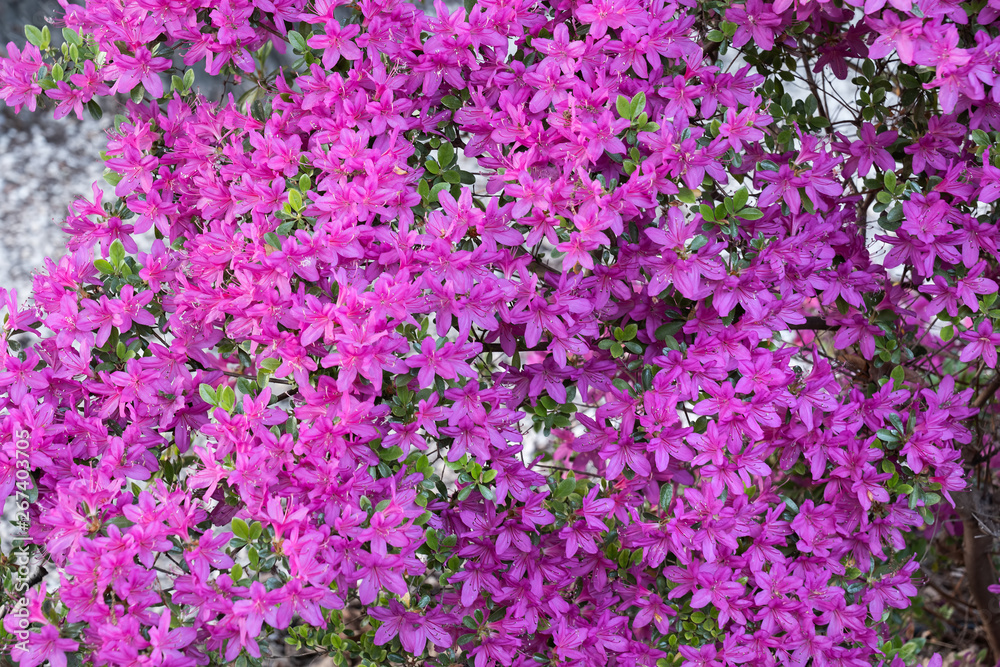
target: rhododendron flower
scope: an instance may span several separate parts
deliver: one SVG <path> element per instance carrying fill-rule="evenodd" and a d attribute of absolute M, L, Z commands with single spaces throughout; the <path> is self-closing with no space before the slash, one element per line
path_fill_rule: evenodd
<path fill-rule="evenodd" d="M 744 5 L 734 5 L 726 10 L 726 19 L 737 24 L 738 28 L 733 37 L 733 46 L 740 47 L 752 39 L 759 48 L 770 51 L 774 43 L 774 32 L 773 28 L 781 24 L 781 18 L 775 13 L 761 0 L 748 0 Z"/>
<path fill-rule="evenodd" d="M 994 333 L 992 323 L 987 319 L 979 323 L 975 330 L 964 332 L 959 337 L 967 342 L 960 355 L 959 359 L 966 362 L 976 359 L 981 359 L 989 368 L 995 368 L 997 363 L 997 346 L 1000 346 L 1000 333 Z"/>
<path fill-rule="evenodd" d="M 79 644 L 75 640 L 60 637 L 60 631 L 53 625 L 46 624 L 37 632 L 30 632 L 28 638 L 28 647 L 26 651 L 16 644 L 11 656 L 21 664 L 32 667 L 48 662 L 54 667 L 66 667 L 67 663 L 66 653 L 77 650 Z"/>
<path fill-rule="evenodd" d="M 538 662 L 581 665 L 877 664 L 930 659 L 931 646 L 888 641 L 936 610 L 937 596 L 914 606 L 922 563 L 940 584 L 978 587 L 972 598 L 988 614 L 1000 587 L 954 577 L 958 538 L 989 532 L 967 500 L 986 492 L 998 460 L 987 421 L 996 406 L 999 175 L 991 146 L 1000 125 L 995 0 L 970 17 L 968 3 L 896 0 L 642 3 L 637 0 L 498 2 L 423 7 L 400 0 L 231 0 L 194 2 L 85 0 L 56 15 L 64 43 L 53 44 L 50 27 L 25 29 L 30 46 L 10 45 L 0 60 L 0 99 L 63 117 L 122 92 L 103 152 L 113 192 L 74 202 L 64 223 L 68 253 L 36 270 L 28 303 L 0 289 L 0 496 L 9 497 L 25 532 L 7 565 L 19 569 L 44 560 L 59 583 L 25 590 L 28 630 L 4 617 L 20 643 L 12 656 L 27 664 L 193 667 L 212 659 L 268 658 L 268 637 L 289 634 L 351 663 L 465 661 L 480 667 Z M 202 67 L 223 92 L 210 100 L 190 76 Z M 340 615 L 349 635 L 326 631 Z"/>
<path fill-rule="evenodd" d="M 393 637 L 398 636 L 404 649 L 414 655 L 422 655 L 428 638 L 435 647 L 450 647 L 452 640 L 450 635 L 440 624 L 444 619 L 438 614 L 424 616 L 407 610 L 397 600 L 390 600 L 388 608 L 379 607 L 369 610 L 370 615 L 383 622 L 375 634 L 375 645 L 383 645 L 389 642 Z"/>

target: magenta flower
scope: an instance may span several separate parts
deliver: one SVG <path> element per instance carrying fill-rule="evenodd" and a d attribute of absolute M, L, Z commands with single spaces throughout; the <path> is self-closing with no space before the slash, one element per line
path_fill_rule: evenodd
<path fill-rule="evenodd" d="M 159 73 L 165 71 L 170 68 L 170 59 L 162 57 L 154 57 L 150 51 L 144 45 L 135 50 L 133 55 L 116 54 L 111 64 L 105 67 L 103 71 L 105 80 L 111 80 L 116 81 L 111 89 L 111 93 L 126 93 L 132 90 L 136 85 L 141 83 L 152 97 L 159 98 L 163 96 L 163 83 Z"/>
<path fill-rule="evenodd" d="M 997 360 L 997 348 L 1000 344 L 1000 333 L 994 333 L 991 321 L 985 318 L 975 329 L 961 333 L 959 337 L 967 343 L 962 350 L 959 359 L 964 362 L 980 359 L 990 368 L 996 368 Z"/>
<path fill-rule="evenodd" d="M 860 175 L 864 176 L 868 174 L 873 164 L 884 171 L 891 171 L 895 169 L 895 161 L 889 152 L 885 149 L 889 147 L 896 141 L 898 133 L 893 130 L 876 134 L 874 126 L 869 123 L 864 123 L 860 131 L 858 140 L 851 143 L 850 152 L 853 158 L 846 163 L 844 168 L 850 170 L 856 165 Z"/>
<path fill-rule="evenodd" d="M 585 42 L 570 40 L 567 24 L 559 22 L 555 27 L 551 39 L 536 38 L 533 43 L 539 52 L 547 55 L 549 60 L 555 64 L 567 75 L 573 74 L 577 68 L 576 62 L 585 52 L 586 46 Z"/>
<path fill-rule="evenodd" d="M 353 40 L 360 32 L 360 26 L 356 25 L 341 26 L 339 22 L 333 21 L 326 24 L 325 33 L 311 36 L 308 40 L 308 45 L 323 52 L 322 60 L 324 68 L 330 69 L 336 65 L 340 58 L 353 61 L 360 59 L 362 55 L 360 50 Z"/>
<path fill-rule="evenodd" d="M 16 644 L 12 651 L 12 658 L 25 667 L 36 667 L 46 662 L 55 667 L 67 667 L 66 653 L 76 651 L 79 646 L 78 642 L 71 639 L 60 637 L 59 631 L 55 626 L 46 624 L 37 632 L 28 633 L 27 651 Z"/>
<path fill-rule="evenodd" d="M 624 25 L 625 19 L 618 10 L 618 0 L 594 0 L 593 2 L 580 6 L 576 9 L 577 18 L 582 22 L 590 26 L 589 35 L 596 39 L 604 36 L 609 28 L 619 28 Z"/>
<path fill-rule="evenodd" d="M 468 343 L 463 345 L 447 342 L 439 345 L 431 338 L 425 338 L 421 344 L 421 352 L 406 359 L 407 366 L 419 369 L 417 377 L 421 387 L 429 387 L 433 385 L 433 379 L 436 375 L 446 379 L 456 379 L 460 376 L 475 377 L 475 373 L 467 361 L 471 357 L 475 356 L 482 347 L 476 343 Z"/>
<path fill-rule="evenodd" d="M 735 5 L 726 9 L 726 19 L 737 24 L 738 27 L 733 37 L 733 45 L 738 48 L 743 46 L 752 39 L 760 50 L 769 50 L 774 46 L 775 32 L 775 27 L 781 25 L 782 19 L 770 9 L 771 5 L 767 5 L 761 0 L 748 0 L 744 5 Z"/>
<path fill-rule="evenodd" d="M 369 610 L 369 614 L 382 622 L 375 635 L 374 641 L 376 645 L 384 645 L 398 636 L 404 650 L 415 656 L 423 655 L 427 639 L 440 650 L 452 646 L 452 637 L 442 624 L 447 621 L 447 616 L 432 611 L 425 616 L 408 610 L 396 600 L 390 600 L 388 608 L 378 607 Z"/>
<path fill-rule="evenodd" d="M 323 630 L 331 613 L 350 608 L 372 621 L 336 647 L 348 663 L 373 642 L 410 664 L 451 649 L 476 667 L 542 662 L 581 665 L 652 665 L 678 658 L 686 665 L 878 664 L 901 616 L 920 589 L 913 550 L 946 560 L 955 550 L 955 530 L 924 531 L 926 519 L 961 521 L 942 505 L 967 485 L 965 452 L 981 444 L 968 419 L 986 406 L 972 404 L 997 362 L 993 318 L 1000 233 L 991 214 L 1000 186 L 989 148 L 1000 125 L 996 29 L 1000 0 L 967 17 L 968 3 L 896 0 L 738 0 L 713 20 L 698 3 L 585 0 L 575 3 L 485 0 L 466 9 L 437 0 L 429 14 L 403 0 L 139 0 L 129 3 L 63 3 L 64 45 L 29 27 L 25 36 L 43 47 L 9 46 L 0 62 L 0 99 L 31 108 L 42 91 L 60 118 L 113 91 L 150 94 L 118 105 L 104 154 L 116 192 L 74 202 L 65 221 L 68 252 L 35 272 L 29 306 L 0 289 L 0 489 L 61 586 L 25 591 L 29 631 L 15 656 L 26 663 L 191 667 L 211 659 L 264 658 L 267 637 L 294 626 Z M 664 641 L 684 609 L 710 617 L 713 633 L 672 648 Z M 935 318 L 985 310 L 984 321 L 949 343 L 933 335 Z M 211 100 L 183 72 L 201 68 L 227 83 Z M 9 611 L 4 629 L 22 632 Z"/>

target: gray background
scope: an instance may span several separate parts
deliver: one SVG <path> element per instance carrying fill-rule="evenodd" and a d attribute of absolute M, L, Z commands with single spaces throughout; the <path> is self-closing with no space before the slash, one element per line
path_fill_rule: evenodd
<path fill-rule="evenodd" d="M 98 153 L 106 145 L 103 130 L 108 121 L 97 123 L 87 115 L 82 123 L 73 116 L 55 122 L 50 113 L 23 111 L 17 115 L 0 101 L 0 287 L 17 289 L 20 301 L 29 294 L 31 272 L 43 266 L 45 257 L 61 255 L 66 238 L 60 228 L 70 202 L 80 195 L 90 195 L 92 181 L 101 180 L 104 168 Z M 6 53 L 6 43 L 13 41 L 19 46 L 25 42 L 23 30 L 25 24 L 43 26 L 59 7 L 56 2 L 49 0 L 0 0 L 0 40 Z M 55 41 L 61 31 L 54 26 L 50 26 Z"/>

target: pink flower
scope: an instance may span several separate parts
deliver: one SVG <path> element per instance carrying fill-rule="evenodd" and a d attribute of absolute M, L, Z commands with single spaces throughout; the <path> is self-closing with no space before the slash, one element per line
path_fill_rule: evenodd
<path fill-rule="evenodd" d="M 23 650 L 16 644 L 12 651 L 11 657 L 24 667 L 36 667 L 46 662 L 55 667 L 67 667 L 66 653 L 76 651 L 79 646 L 78 642 L 71 639 L 60 637 L 59 631 L 55 626 L 46 624 L 37 632 L 31 632 L 28 636 L 28 650 Z"/>
<path fill-rule="evenodd" d="M 960 334 L 960 338 L 967 342 L 960 355 L 959 360 L 963 362 L 969 362 L 980 358 L 990 368 L 996 368 L 997 360 L 997 347 L 1000 343 L 1000 333 L 994 333 L 991 321 L 985 318 L 974 331 L 967 331 Z"/>
<path fill-rule="evenodd" d="M 112 93 L 128 93 L 140 82 L 153 98 L 159 98 L 163 96 L 163 84 L 159 73 L 168 70 L 171 64 L 169 58 L 159 57 L 154 57 L 146 47 L 142 46 L 135 50 L 134 55 L 115 54 L 111 63 L 102 70 L 105 80 L 115 80 L 114 86 L 110 89 Z"/>
<path fill-rule="evenodd" d="M 738 28 L 733 37 L 733 46 L 738 48 L 744 46 L 752 38 L 759 49 L 766 51 L 774 47 L 775 27 L 781 25 L 782 19 L 770 9 L 771 5 L 767 5 L 761 0 L 747 0 L 746 5 L 733 5 L 726 10 L 726 19 L 737 24 Z"/>
<path fill-rule="evenodd" d="M 434 339 L 429 337 L 422 340 L 420 353 L 409 357 L 405 360 L 408 367 L 418 369 L 418 381 L 422 387 L 433 387 L 433 377 L 439 376 L 445 379 L 457 380 L 459 376 L 475 377 L 475 372 L 468 363 L 468 359 L 476 355 L 482 348 L 478 343 L 468 343 L 461 345 L 449 342 L 435 343 Z"/>
<path fill-rule="evenodd" d="M 452 643 L 451 634 L 442 626 L 447 617 L 439 612 L 433 611 L 424 616 L 407 610 L 396 600 L 390 600 L 388 608 L 378 607 L 368 610 L 369 615 L 381 621 L 381 625 L 376 632 L 374 642 L 380 646 L 389 642 L 393 637 L 398 636 L 404 650 L 415 656 L 422 656 L 428 638 L 439 649 L 450 647 Z"/>
<path fill-rule="evenodd" d="M 844 166 L 844 170 L 851 170 L 857 165 L 858 175 L 867 176 L 873 164 L 877 166 L 884 171 L 891 171 L 895 169 L 895 160 L 886 149 L 896 141 L 898 133 L 893 130 L 876 134 L 874 126 L 870 123 L 864 123 L 859 134 L 859 139 L 850 145 L 850 152 L 853 157 Z"/>

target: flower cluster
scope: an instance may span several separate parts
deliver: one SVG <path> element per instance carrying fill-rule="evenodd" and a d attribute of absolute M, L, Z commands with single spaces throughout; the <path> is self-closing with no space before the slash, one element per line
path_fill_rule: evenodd
<path fill-rule="evenodd" d="M 0 97 L 17 109 L 50 97 L 58 116 L 101 108 L 98 97 L 128 93 L 104 153 L 113 193 L 75 202 L 67 219 L 68 253 L 37 274 L 30 306 L 7 294 L 0 362 L 0 495 L 34 493 L 31 544 L 58 568 L 59 586 L 33 592 L 26 639 L 8 622 L 15 660 L 27 667 L 78 657 L 96 666 L 259 664 L 276 630 L 290 642 L 373 663 L 505 665 L 901 665 L 917 653 L 891 629 L 917 592 L 916 541 L 967 485 L 962 450 L 980 444 L 971 427 L 997 359 L 997 224 L 989 204 L 1000 197 L 1000 171 L 990 155 L 1000 124 L 993 88 L 998 10 L 989 5 L 973 18 L 955 3 L 813 2 L 678 2 L 662 0 L 491 0 L 424 12 L 403 0 L 199 0 L 92 0 L 64 7 L 61 48 L 36 28 L 0 62 Z M 842 122 L 814 78 L 846 77 L 853 67 L 860 94 Z M 194 89 L 194 66 L 244 85 L 242 96 L 212 102 Z M 31 433 L 31 484 L 14 481 L 14 433 Z M 288 54 L 284 67 L 269 69 L 273 52 Z M 810 90 L 784 85 L 799 76 Z"/>

